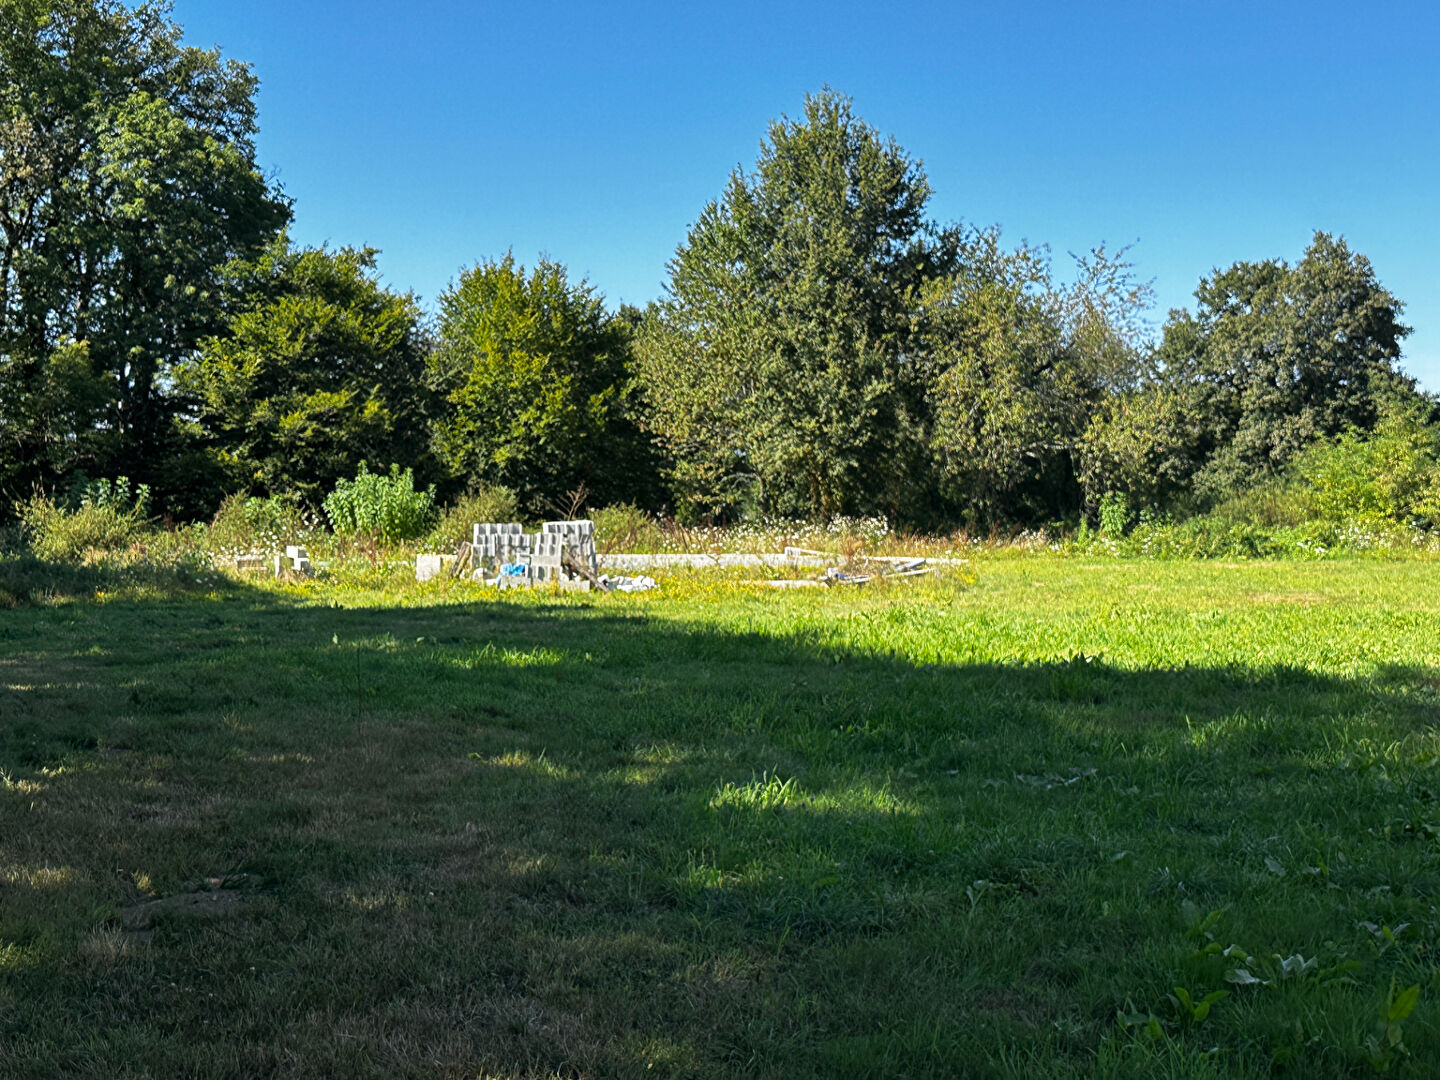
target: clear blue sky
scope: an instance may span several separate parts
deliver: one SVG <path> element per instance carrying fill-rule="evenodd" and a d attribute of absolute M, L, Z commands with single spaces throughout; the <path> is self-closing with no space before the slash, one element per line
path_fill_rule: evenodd
<path fill-rule="evenodd" d="M 854 97 L 857 113 L 925 161 L 937 219 L 1000 224 L 1010 239 L 1049 243 L 1058 262 L 1099 242 L 1136 244 L 1139 272 L 1156 283 L 1158 324 L 1168 307 L 1189 305 L 1199 276 L 1240 259 L 1298 258 L 1315 228 L 1336 232 L 1372 259 L 1381 281 L 1407 303 L 1406 369 L 1440 391 L 1440 4 L 1432 2 L 946 3 L 538 4 L 354 0 L 175 0 L 174 13 L 190 40 L 252 64 L 261 81 L 259 158 L 295 200 L 297 241 L 378 246 L 386 282 L 431 302 L 462 267 L 511 249 L 526 264 L 542 251 L 589 278 L 612 302 L 644 302 L 661 294 L 667 258 L 736 165 L 752 166 L 769 118 L 800 112 L 804 94 L 827 84 Z"/>

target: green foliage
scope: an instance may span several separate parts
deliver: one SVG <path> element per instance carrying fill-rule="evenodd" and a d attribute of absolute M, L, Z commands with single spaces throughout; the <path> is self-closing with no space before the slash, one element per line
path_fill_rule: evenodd
<path fill-rule="evenodd" d="M 1108 394 L 1098 402 L 1078 440 L 1077 478 L 1086 506 L 1094 508 L 1105 492 L 1123 492 L 1135 506 L 1158 509 L 1186 502 L 1186 485 L 1195 468 L 1198 451 L 1198 420 L 1189 406 L 1190 397 L 1157 385 Z"/>
<path fill-rule="evenodd" d="M 1195 1001 L 1189 992 L 1182 987 L 1176 986 L 1173 991 L 1174 1001 L 1185 1017 L 1196 1024 L 1204 1022 L 1208 1017 L 1214 1005 L 1228 997 L 1231 992 L 1224 990 L 1212 991 Z"/>
<path fill-rule="evenodd" d="M 665 531 L 653 516 L 633 504 L 620 503 L 597 510 L 591 515 L 595 525 L 595 537 L 597 548 L 603 553 L 664 551 L 668 540 Z"/>
<path fill-rule="evenodd" d="M 529 273 L 508 252 L 500 261 L 485 261 L 463 272 L 457 283 L 440 296 L 439 341 L 430 362 L 432 379 L 445 401 L 432 425 L 432 445 L 441 462 L 457 480 L 501 485 L 514 491 L 526 512 L 543 515 L 569 491 L 585 487 L 601 500 L 642 494 L 653 498 L 654 467 L 646 440 L 634 422 L 635 392 L 628 367 L 630 322 L 607 315 L 601 299 L 585 281 L 571 285 L 564 265 L 542 258 Z"/>
<path fill-rule="evenodd" d="M 1158 352 L 1164 383 L 1175 393 L 1187 395 L 1202 430 L 1194 482 L 1200 495 L 1213 499 L 1234 492 L 1262 477 L 1279 474 L 1309 444 L 1354 428 L 1366 431 L 1377 422 L 1380 399 L 1410 388 L 1396 370 L 1401 340 L 1410 331 L 1399 322 L 1402 304 L 1380 285 L 1368 260 L 1326 233 L 1317 233 L 1302 259 L 1293 267 L 1281 260 L 1239 264 L 1202 280 L 1196 292 L 1197 313 L 1173 312 Z"/>
<path fill-rule="evenodd" d="M 112 480 L 79 480 L 68 499 L 58 503 L 50 497 L 36 494 L 20 507 L 20 519 L 31 549 L 38 558 L 59 562 L 80 562 L 96 555 L 117 551 L 130 546 L 145 526 L 148 517 L 150 492 L 145 485 L 132 485 L 127 477 Z"/>
<path fill-rule="evenodd" d="M 1310 493 L 1296 481 L 1293 472 L 1290 477 L 1276 478 L 1232 494 L 1209 511 L 1208 515 L 1219 520 L 1271 528 L 1275 527 L 1294 528 L 1315 521 L 1317 514 Z"/>
<path fill-rule="evenodd" d="M 918 289 L 953 265 L 956 237 L 938 232 L 923 216 L 931 189 L 918 162 L 855 116 L 849 100 L 827 89 L 805 100 L 803 119 L 773 122 L 752 174 L 736 170 L 720 200 L 707 205 L 670 264 L 669 296 L 643 326 L 636 350 L 654 425 L 676 462 L 672 475 L 678 500 L 709 516 L 747 503 L 761 513 L 802 513 L 813 517 L 891 509 L 911 495 L 914 462 L 921 453 L 916 405 L 923 392 L 905 359 Z"/>
<path fill-rule="evenodd" d="M 177 405 L 167 391 L 169 369 L 216 328 L 220 304 L 219 271 L 226 261 L 259 250 L 289 218 L 288 202 L 270 187 L 254 163 L 255 79 L 246 66 L 222 60 L 218 52 L 186 47 L 164 4 L 147 3 L 133 8 L 114 0 L 0 0 L 0 226 L 0 414 L 6 439 L 0 446 L 0 477 L 11 489 L 62 482 L 70 469 L 85 467 L 154 479 L 173 451 L 170 423 Z"/>
<path fill-rule="evenodd" d="M 1149 303 L 1149 286 L 1134 281 L 1124 254 L 1098 249 L 1078 262 L 1078 280 L 1067 288 L 1055 283 L 1046 251 L 1025 246 L 1008 253 L 1000 247 L 998 229 L 968 235 L 960 249 L 958 269 L 926 290 L 920 358 L 928 378 L 929 446 L 942 490 L 970 521 L 992 522 L 1060 515 L 1075 508 L 1073 469 L 1089 423 L 1108 398 L 1131 387 L 1143 359 L 1137 313 Z"/>
<path fill-rule="evenodd" d="M 1099 519 L 1102 536 L 1119 537 L 1125 534 L 1132 522 L 1132 512 L 1128 497 L 1122 492 L 1110 492 L 1102 498 L 1099 509 Z"/>
<path fill-rule="evenodd" d="M 355 480 L 339 480 L 334 490 L 324 501 L 324 510 L 337 534 L 370 536 L 387 543 L 401 542 L 417 538 L 425 534 L 435 518 L 434 485 L 424 491 L 415 491 L 413 471 L 391 464 L 389 474 L 370 473 L 362 460 Z"/>
<path fill-rule="evenodd" d="M 477 523 L 502 523 L 518 521 L 519 511 L 517 495 L 513 490 L 499 485 L 480 483 L 469 489 L 444 510 L 431 536 L 431 544 L 444 549 L 453 549 L 463 542 L 471 540 L 473 533 L 472 526 Z"/>
<path fill-rule="evenodd" d="M 653 422 L 675 460 L 671 476 L 682 516 L 785 514 L 825 521 L 837 514 L 883 514 L 932 523 L 960 514 L 974 522 L 1054 516 L 1075 509 L 1074 460 L 1088 423 L 1105 396 L 1133 387 L 1144 357 L 1139 312 L 1149 301 L 1149 287 L 1135 282 L 1122 255 L 1099 249 L 1080 261 L 1076 284 L 1058 286 L 1043 248 L 1002 249 L 998 230 L 942 229 L 924 217 L 931 189 L 918 162 L 855 116 L 849 100 L 828 90 L 806 99 L 804 118 L 774 122 L 752 173 L 736 171 L 721 199 L 708 205 L 670 265 L 669 298 L 648 314 L 636 345 Z"/>
<path fill-rule="evenodd" d="M 1378 1072 L 1386 1072 L 1403 1057 L 1408 1056 L 1409 1051 L 1404 1042 L 1402 1024 L 1414 1011 L 1420 1000 L 1420 988 L 1418 984 L 1398 991 L 1393 980 L 1381 1010 L 1376 1032 L 1367 1039 L 1365 1046 L 1366 1055 L 1373 1068 Z"/>
<path fill-rule="evenodd" d="M 280 550 L 289 543 L 299 542 L 301 534 L 309 529 L 312 523 L 293 501 L 279 496 L 253 497 L 236 494 L 226 498 L 206 530 L 209 549 L 217 553 L 261 554 Z"/>
<path fill-rule="evenodd" d="M 1294 471 L 1315 512 L 1322 520 L 1377 519 L 1432 527 L 1440 523 L 1440 429 L 1416 408 L 1386 414 L 1371 434 L 1350 429 L 1333 441 L 1317 443 L 1298 457 Z"/>
<path fill-rule="evenodd" d="M 931 284 L 925 293 L 923 358 L 928 370 L 929 400 L 934 413 L 929 439 L 943 489 L 974 520 L 998 521 L 1014 508 L 1011 497 L 1065 451 L 1065 434 L 1073 429 L 1091 391 L 1073 365 L 1056 360 L 1064 352 L 1063 329 L 1045 252 L 1025 246 L 1008 253 L 999 248 L 999 233 L 993 229 L 968 237 L 956 272 Z"/>
<path fill-rule="evenodd" d="M 1433 422 L 1429 407 L 1413 401 L 1387 405 L 1373 432 L 1351 430 L 1334 439 L 1317 441 L 1298 455 L 1284 475 L 1236 492 L 1205 513 L 1178 521 L 1143 510 L 1138 524 L 1127 537 L 1119 526 L 1119 494 L 1107 495 L 1100 505 L 1101 539 L 1084 532 L 1075 541 L 1079 547 L 1155 557 L 1283 557 L 1316 558 L 1350 551 L 1440 551 L 1440 426 Z"/>
<path fill-rule="evenodd" d="M 232 263 L 225 271 L 230 297 L 223 332 L 205 341 L 199 353 L 179 370 L 179 387 L 194 401 L 192 432 L 225 485 L 265 494 L 285 494 L 315 506 L 340 478 L 352 475 L 361 460 L 401 460 L 418 464 L 424 452 L 424 340 L 419 309 L 413 295 L 392 293 L 379 283 L 373 249 L 295 249 L 281 236 L 257 260 Z"/>
<path fill-rule="evenodd" d="M 7 513 L 2 493 L 37 483 L 58 481 L 81 470 L 95 468 L 100 457 L 102 436 L 97 425 L 109 396 L 109 382 L 94 370 L 87 343 L 65 342 L 54 348 L 40 363 L 26 364 L 18 354 L 5 355 L 0 343 L 0 520 Z"/>

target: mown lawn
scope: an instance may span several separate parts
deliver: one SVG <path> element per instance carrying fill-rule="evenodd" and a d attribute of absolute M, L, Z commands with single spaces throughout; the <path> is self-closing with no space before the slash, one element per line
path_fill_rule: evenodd
<path fill-rule="evenodd" d="M 495 597 L 467 588 L 225 587 L 205 597 L 73 599 L 0 611 L 0 1076 L 1261 1076 L 1432 1075 L 1440 1056 L 1440 565 L 1425 562 L 1214 565 L 1026 557 L 978 561 L 974 583 L 782 594 L 693 579 L 642 596 Z M 1175 988 L 1197 1005 L 1210 991 L 1231 991 L 1198 1020 Z"/>

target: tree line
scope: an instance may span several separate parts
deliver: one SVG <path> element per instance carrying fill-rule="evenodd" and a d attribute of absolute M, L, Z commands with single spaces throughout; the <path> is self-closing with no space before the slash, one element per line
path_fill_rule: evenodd
<path fill-rule="evenodd" d="M 314 506 L 362 464 L 402 464 L 449 496 L 478 485 L 505 485 L 536 515 L 583 487 L 594 505 L 624 502 L 694 520 L 881 514 L 916 527 L 1022 525 L 1094 517 L 1108 497 L 1132 506 L 1191 513 L 1280 474 L 1317 441 L 1373 430 L 1383 417 L 1407 410 L 1433 424 L 1433 404 L 1400 369 L 1403 307 L 1345 240 L 1319 231 L 1298 261 L 1240 262 L 1200 280 L 1194 310 L 1172 311 L 1157 335 L 1143 320 L 1153 297 L 1121 252 L 1095 249 L 1062 276 L 1043 247 L 1006 245 L 998 229 L 933 221 L 922 163 L 857 117 L 849 99 L 827 88 L 807 98 L 800 116 L 773 121 L 752 169 L 737 169 L 676 249 L 660 301 L 611 311 L 593 287 L 548 258 L 526 268 L 507 253 L 462 270 L 432 311 L 380 282 L 373 249 L 296 247 L 287 234 L 292 205 L 255 163 L 254 74 L 215 51 L 186 47 L 165 5 L 104 0 L 0 0 L 0 432 L 0 518 L 36 489 L 62 492 L 79 479 L 125 476 L 149 486 L 157 509 L 177 520 L 207 517 L 228 493 L 277 494 Z"/>

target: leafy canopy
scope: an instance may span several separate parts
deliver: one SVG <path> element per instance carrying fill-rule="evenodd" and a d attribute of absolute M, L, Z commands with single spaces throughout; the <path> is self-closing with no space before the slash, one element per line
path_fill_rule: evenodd
<path fill-rule="evenodd" d="M 76 468 L 152 478 L 170 442 L 174 406 L 166 391 L 167 371 L 218 326 L 220 269 L 232 258 L 257 252 L 289 220 L 289 204 L 261 176 L 253 156 L 255 78 L 244 65 L 222 60 L 218 52 L 185 47 L 165 4 L 143 3 L 133 9 L 115 0 L 0 0 L 0 219 L 0 484 L 53 483 Z"/>
<path fill-rule="evenodd" d="M 607 314 L 601 298 L 586 281 L 571 285 L 565 266 L 543 257 L 529 272 L 508 253 L 499 261 L 484 261 L 463 272 L 457 283 L 441 295 L 437 347 L 431 358 L 431 377 L 444 402 L 431 431 L 435 454 L 454 477 L 469 483 L 500 484 L 516 493 L 524 510 L 543 513 L 582 485 L 602 501 L 619 501 L 646 487 L 654 471 L 645 441 L 632 419 L 633 391 L 628 363 L 629 332 L 625 321 Z"/>
<path fill-rule="evenodd" d="M 1382 399 L 1414 390 L 1396 369 L 1401 342 L 1410 330 L 1399 322 L 1402 304 L 1379 284 L 1370 262 L 1340 240 L 1322 232 L 1315 235 L 1303 258 L 1294 267 L 1281 260 L 1237 263 L 1202 280 L 1196 292 L 1197 312 L 1172 312 L 1158 354 L 1166 386 L 1188 395 L 1204 436 L 1200 451 L 1207 458 L 1195 482 L 1202 494 L 1220 495 L 1279 472 L 1310 443 L 1351 429 L 1370 430 L 1378 420 Z"/>
<path fill-rule="evenodd" d="M 425 450 L 425 340 L 419 307 L 412 295 L 392 292 L 379 284 L 374 249 L 293 249 L 282 236 L 257 259 L 232 263 L 225 278 L 231 298 L 222 332 L 206 340 L 194 359 L 181 366 L 179 385 L 193 400 L 192 428 L 225 487 L 259 494 L 286 493 L 315 506 L 340 477 L 353 475 L 361 460 L 421 461 Z"/>
<path fill-rule="evenodd" d="M 752 174 L 736 169 L 722 198 L 707 205 L 671 263 L 667 299 L 646 325 L 637 353 L 657 428 L 677 462 L 672 476 L 680 498 L 706 514 L 747 503 L 763 510 L 824 515 L 892 509 L 902 501 L 918 434 L 915 371 L 906 361 L 913 309 L 921 286 L 954 264 L 955 238 L 934 228 L 924 216 L 930 188 L 920 164 L 854 115 L 850 100 L 828 89 L 806 98 L 803 117 L 773 122 Z"/>
<path fill-rule="evenodd" d="M 1149 284 L 1135 282 L 1124 253 L 1099 248 L 1077 261 L 1077 280 L 1065 286 L 1055 280 L 1047 250 L 1023 245 L 1011 252 L 1000 247 L 998 230 L 989 228 L 965 236 L 954 272 L 932 283 L 925 291 L 918 358 L 926 377 L 930 454 L 939 487 L 951 510 L 977 523 L 1053 517 L 1076 511 L 1074 478 L 1087 427 L 1103 403 L 1133 386 L 1144 363 L 1145 345 L 1138 314 L 1150 300 Z"/>

